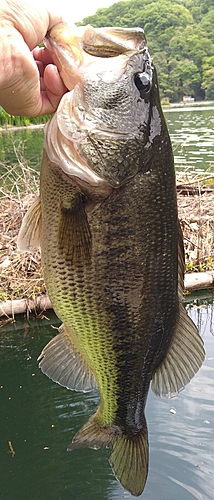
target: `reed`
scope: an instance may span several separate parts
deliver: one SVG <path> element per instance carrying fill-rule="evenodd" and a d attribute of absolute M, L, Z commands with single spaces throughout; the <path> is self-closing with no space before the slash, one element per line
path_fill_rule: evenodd
<path fill-rule="evenodd" d="M 0 301 L 4 301 L 9 299 L 26 297 L 34 299 L 36 295 L 45 292 L 45 287 L 41 269 L 41 258 L 39 249 L 32 253 L 22 253 L 18 252 L 16 243 L 18 234 L 22 219 L 27 210 L 39 193 L 39 171 L 33 169 L 29 167 L 26 160 L 20 156 L 20 149 L 16 150 L 17 159 L 17 163 L 13 165 L 9 165 L 0 164 L 2 174 L 1 178 L 0 197 L 0 272 L 1 276 L 0 289 Z"/>

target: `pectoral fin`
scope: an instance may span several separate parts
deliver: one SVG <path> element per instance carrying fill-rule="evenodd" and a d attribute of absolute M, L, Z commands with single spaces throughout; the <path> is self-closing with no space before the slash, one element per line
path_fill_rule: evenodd
<path fill-rule="evenodd" d="M 19 251 L 29 251 L 29 252 L 33 251 L 36 247 L 40 245 L 41 233 L 42 227 L 42 223 L 41 202 L 39 196 L 27 212 L 23 219 L 21 227 L 18 235 L 17 244 Z"/>
<path fill-rule="evenodd" d="M 62 205 L 60 209 L 60 215 L 58 235 L 58 247 L 63 254 L 66 260 L 70 260 L 73 264 L 80 264 L 89 262 L 91 257 L 91 233 L 84 205 L 80 196 L 78 196 L 72 201 L 71 206 Z"/>
<path fill-rule="evenodd" d="M 169 398 L 177 395 L 177 393 L 183 389 L 196 373 L 202 365 L 205 355 L 202 338 L 201 338 L 195 325 L 189 317 L 183 305 L 180 302 L 179 318 L 171 344 L 164 360 L 154 373 L 152 379 L 152 389 L 157 396 Z"/>
<path fill-rule="evenodd" d="M 82 357 L 75 347 L 72 343 L 70 337 L 66 332 L 66 330 L 62 325 L 60 328 L 61 333 L 54 337 L 43 349 L 38 359 L 40 368 L 44 374 L 45 374 L 52 380 L 69 389 L 86 392 L 93 390 L 97 387 L 95 378 L 85 363 Z"/>

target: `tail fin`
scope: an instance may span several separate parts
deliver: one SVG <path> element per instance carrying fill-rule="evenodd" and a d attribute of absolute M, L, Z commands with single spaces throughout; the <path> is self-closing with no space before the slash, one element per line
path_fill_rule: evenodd
<path fill-rule="evenodd" d="M 138 496 L 142 493 L 146 482 L 148 471 L 148 441 L 147 428 L 145 433 L 144 429 L 133 438 L 124 435 L 113 438 L 112 450 L 109 461 L 118 480 L 120 481 L 121 485 L 133 495 Z"/>
<path fill-rule="evenodd" d="M 135 435 L 126 435 L 118 426 L 110 425 L 99 426 L 98 413 L 95 413 L 88 421 L 78 432 L 75 436 L 71 444 L 67 450 L 70 451 L 77 448 L 87 447 L 97 449 L 103 447 L 110 448 L 111 450 L 109 461 L 116 477 L 125 489 L 135 496 L 139 496 L 142 492 L 145 486 L 148 472 L 148 436 L 146 422 L 144 428 Z"/>

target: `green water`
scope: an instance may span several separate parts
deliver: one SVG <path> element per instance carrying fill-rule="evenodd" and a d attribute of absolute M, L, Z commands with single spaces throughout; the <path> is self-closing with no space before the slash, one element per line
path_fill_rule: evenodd
<path fill-rule="evenodd" d="M 108 450 L 98 450 L 80 449 L 68 453 L 66 449 L 78 429 L 97 409 L 99 398 L 97 391 L 85 394 L 69 391 L 54 383 L 41 373 L 37 365 L 37 360 L 42 348 L 56 332 L 51 328 L 59 324 L 54 314 L 48 313 L 49 319 L 32 319 L 28 322 L 22 318 L 1 328 L 0 335 L 0 500 L 118 500 L 135 498 L 123 490 L 115 478 L 108 463 Z M 190 314 L 199 327 L 205 343 L 206 359 L 200 371 L 180 395 L 170 400 L 162 400 L 149 393 L 146 412 L 149 431 L 150 453 L 150 464 L 148 480 L 144 492 L 140 498 L 147 500 L 213 500 L 214 478 L 214 336 L 213 299 L 211 295 L 187 304 Z M 12 443 L 15 455 L 11 454 L 8 443 Z"/>
<path fill-rule="evenodd" d="M 175 162 L 175 166 L 178 172 L 180 170 L 185 171 L 190 174 L 200 174 L 208 170 L 213 171 L 214 167 L 214 107 L 208 106 L 200 107 L 176 108 L 164 111 L 173 147 Z"/>

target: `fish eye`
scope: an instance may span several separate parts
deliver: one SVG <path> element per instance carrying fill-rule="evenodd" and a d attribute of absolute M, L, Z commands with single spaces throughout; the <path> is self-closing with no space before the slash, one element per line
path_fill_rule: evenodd
<path fill-rule="evenodd" d="M 136 86 L 140 93 L 140 96 L 143 97 L 144 95 L 145 94 L 149 92 L 151 87 L 151 81 L 149 76 L 146 72 L 143 72 L 135 74 L 134 78 L 134 82 Z"/>

